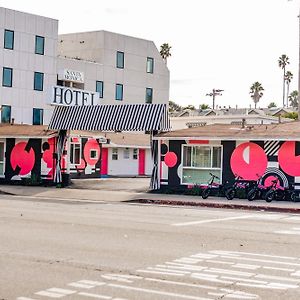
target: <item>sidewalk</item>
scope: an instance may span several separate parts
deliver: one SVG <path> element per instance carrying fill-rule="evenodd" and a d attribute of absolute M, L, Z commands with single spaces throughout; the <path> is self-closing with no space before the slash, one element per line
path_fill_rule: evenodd
<path fill-rule="evenodd" d="M 250 202 L 245 199 L 234 199 L 229 201 L 225 198 L 217 197 L 210 197 L 205 200 L 198 196 L 192 196 L 149 193 L 145 192 L 110 190 L 80 189 L 72 187 L 65 188 L 45 187 L 17 186 L 9 185 L 0 185 L 0 193 L 14 195 L 20 197 L 27 196 L 43 200 L 50 199 L 64 201 L 72 201 L 108 203 L 124 202 L 129 203 L 158 204 L 158 205 L 185 206 L 223 208 L 233 209 L 275 211 L 279 212 L 300 213 L 300 202 L 297 203 L 284 201 L 275 201 L 268 203 L 262 200 L 258 200 Z"/>

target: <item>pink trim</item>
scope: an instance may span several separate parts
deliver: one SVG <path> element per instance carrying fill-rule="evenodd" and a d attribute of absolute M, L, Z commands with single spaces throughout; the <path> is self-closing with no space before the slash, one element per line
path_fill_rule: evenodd
<path fill-rule="evenodd" d="M 209 141 L 207 140 L 188 140 L 187 143 L 190 144 L 209 144 Z"/>
<path fill-rule="evenodd" d="M 108 148 L 102 148 L 102 152 L 101 167 L 101 175 L 107 175 L 108 173 Z"/>

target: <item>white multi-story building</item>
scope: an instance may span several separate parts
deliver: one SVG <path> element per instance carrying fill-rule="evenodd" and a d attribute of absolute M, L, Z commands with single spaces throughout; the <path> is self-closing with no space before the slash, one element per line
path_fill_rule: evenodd
<path fill-rule="evenodd" d="M 10 122 L 29 124 L 48 124 L 51 117 L 52 107 L 47 104 L 52 86 L 61 85 L 99 93 L 98 104 L 139 103 L 168 103 L 169 97 L 169 71 L 154 43 L 150 41 L 110 32 L 102 31 L 58 35 L 58 21 L 53 19 L 16 11 L 0 7 L 0 64 L 1 70 L 0 84 L 1 123 Z M 77 74 L 80 78 L 67 78 L 63 76 L 70 73 Z"/>

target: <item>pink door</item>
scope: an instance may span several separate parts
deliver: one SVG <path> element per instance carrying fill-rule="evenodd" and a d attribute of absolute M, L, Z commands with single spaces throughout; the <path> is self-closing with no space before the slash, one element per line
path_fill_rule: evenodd
<path fill-rule="evenodd" d="M 141 175 L 145 175 L 145 149 L 139 149 L 139 153 L 138 170 L 138 174 Z"/>
<path fill-rule="evenodd" d="M 101 175 L 107 175 L 108 173 L 108 148 L 102 148 L 102 152 L 101 167 Z"/>

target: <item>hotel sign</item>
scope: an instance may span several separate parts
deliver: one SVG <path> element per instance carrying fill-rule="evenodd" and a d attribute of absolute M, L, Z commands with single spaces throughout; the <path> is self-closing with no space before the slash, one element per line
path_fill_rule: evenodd
<path fill-rule="evenodd" d="M 51 88 L 50 98 L 49 96 L 48 98 L 48 102 L 50 105 L 69 106 L 79 106 L 96 105 L 100 104 L 99 98 L 99 94 L 100 93 L 83 90 L 66 87 L 59 86 L 55 86 Z"/>
<path fill-rule="evenodd" d="M 65 69 L 58 72 L 58 79 L 60 80 L 73 82 L 80 83 L 84 83 L 84 74 L 83 72 L 67 69 Z"/>

